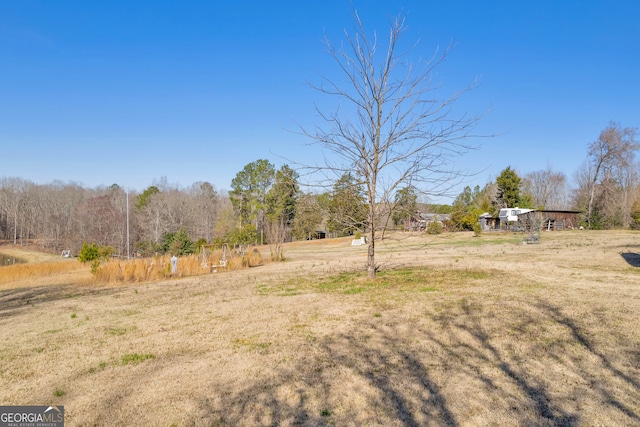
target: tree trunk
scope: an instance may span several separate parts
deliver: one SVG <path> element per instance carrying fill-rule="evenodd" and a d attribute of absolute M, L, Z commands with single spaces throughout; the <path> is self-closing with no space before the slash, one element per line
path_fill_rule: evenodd
<path fill-rule="evenodd" d="M 375 278 L 376 273 L 375 256 L 375 228 L 371 225 L 368 235 L 368 245 L 367 268 L 367 278 L 371 279 Z"/>

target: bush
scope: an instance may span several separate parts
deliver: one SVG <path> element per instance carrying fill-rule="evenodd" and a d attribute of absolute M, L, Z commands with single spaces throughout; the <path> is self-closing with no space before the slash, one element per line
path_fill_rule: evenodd
<path fill-rule="evenodd" d="M 480 223 L 476 222 L 473 226 L 474 237 L 478 237 L 481 235 L 482 231 L 482 227 L 481 227 Z"/>
<path fill-rule="evenodd" d="M 100 246 L 100 247 L 95 244 L 88 245 L 85 241 L 83 246 L 78 255 L 78 260 L 83 263 L 90 261 L 100 261 L 107 260 L 115 251 L 113 247 L 107 246 Z"/>
<path fill-rule="evenodd" d="M 91 262 L 91 273 L 96 274 L 100 265 L 102 261 L 107 261 L 114 252 L 114 248 L 109 246 L 100 246 L 100 247 L 95 244 L 88 245 L 85 241 L 83 246 L 78 255 L 78 260 L 83 263 Z"/>
<path fill-rule="evenodd" d="M 196 246 L 186 231 L 182 228 L 176 232 L 170 233 L 165 233 L 162 238 L 162 252 L 166 254 L 168 253 L 177 255 L 178 256 L 182 256 L 192 254 L 196 252 Z"/>
<path fill-rule="evenodd" d="M 90 261 L 96 260 L 98 259 L 99 247 L 95 244 L 88 245 L 85 241 L 78 255 L 78 260 L 83 263 Z"/>
<path fill-rule="evenodd" d="M 427 227 L 426 232 L 429 234 L 435 235 L 440 234 L 442 233 L 444 229 L 443 224 L 439 221 L 431 221 Z"/>

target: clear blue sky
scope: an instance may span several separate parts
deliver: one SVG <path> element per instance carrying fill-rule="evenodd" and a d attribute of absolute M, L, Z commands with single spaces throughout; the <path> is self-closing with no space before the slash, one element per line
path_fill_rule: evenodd
<path fill-rule="evenodd" d="M 23 0 L 0 2 L 0 177 L 18 177 L 42 184 L 57 180 L 78 182 L 87 187 L 116 184 L 140 191 L 162 177 L 183 187 L 206 180 L 219 189 L 228 189 L 232 178 L 248 163 L 264 157 L 280 167 L 279 155 L 305 162 L 312 153 L 303 137 L 290 132 L 299 123 L 308 126 L 318 122 L 313 103 L 332 104 L 307 86 L 307 82 L 318 82 L 321 74 L 330 76 L 336 71 L 321 42 L 325 32 L 331 41 L 341 42 L 343 29 L 353 27 L 351 0 L 298 1 L 42 1 Z M 475 115 L 492 109 L 477 130 L 500 135 L 478 141 L 483 147 L 458 160 L 458 166 L 481 172 L 467 183 L 484 185 L 510 164 L 521 175 L 550 166 L 571 176 L 585 158 L 587 146 L 611 120 L 632 128 L 640 125 L 640 1 L 445 1 L 437 0 L 377 1 L 353 0 L 367 27 L 386 33 L 390 17 L 402 10 L 407 14 L 407 41 L 421 40 L 413 55 L 431 55 L 436 47 L 454 42 L 458 46 L 439 72 L 445 90 L 461 89 L 478 76 L 483 84 L 460 100 L 457 108 Z"/>

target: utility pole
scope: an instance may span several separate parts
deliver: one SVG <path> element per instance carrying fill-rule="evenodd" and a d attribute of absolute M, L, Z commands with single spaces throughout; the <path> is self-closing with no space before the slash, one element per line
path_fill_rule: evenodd
<path fill-rule="evenodd" d="M 130 251 L 129 230 L 129 191 L 127 187 L 126 194 L 126 213 L 127 211 L 126 218 L 126 223 L 127 243 L 127 259 L 130 259 Z"/>

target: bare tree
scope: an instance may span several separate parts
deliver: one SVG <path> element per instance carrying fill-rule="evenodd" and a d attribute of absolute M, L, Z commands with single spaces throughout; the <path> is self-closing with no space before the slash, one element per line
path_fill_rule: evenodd
<path fill-rule="evenodd" d="M 617 123 L 611 123 L 601 133 L 598 139 L 589 145 L 588 158 L 592 172 L 589 184 L 589 196 L 586 217 L 588 227 L 592 226 L 596 196 L 600 191 L 602 196 L 610 196 L 615 193 L 615 186 L 627 182 L 624 177 L 628 175 L 628 169 L 632 166 L 635 153 L 640 146 L 635 140 L 636 128 L 621 128 Z M 628 194 L 628 190 L 623 189 L 624 195 Z M 630 204 L 625 201 L 626 206 Z"/>
<path fill-rule="evenodd" d="M 218 205 L 218 195 L 213 185 L 207 182 L 195 182 L 187 191 L 192 198 L 193 210 L 194 214 L 193 223 L 194 229 L 192 233 L 195 236 L 204 238 L 208 242 L 212 241 L 215 221 L 216 220 Z"/>
<path fill-rule="evenodd" d="M 7 232 L 4 237 L 7 239 L 12 239 L 14 245 L 18 244 L 23 245 L 25 242 L 25 238 L 28 240 L 29 219 L 31 218 L 32 199 L 31 195 L 34 184 L 32 182 L 19 178 L 3 178 L 0 184 L 0 194 L 2 198 L 1 202 L 7 219 Z"/>
<path fill-rule="evenodd" d="M 547 165 L 546 169 L 532 172 L 526 175 L 523 184 L 523 190 L 532 196 L 535 207 L 542 207 L 546 209 L 567 209 L 567 180 L 566 175 L 562 172 L 553 170 L 551 165 Z"/>
<path fill-rule="evenodd" d="M 221 195 L 218 201 L 219 205 L 218 212 L 213 232 L 213 238 L 220 240 L 224 238 L 224 236 L 229 235 L 233 230 L 237 228 L 237 220 L 235 216 L 234 207 L 227 193 Z"/>
<path fill-rule="evenodd" d="M 441 52 L 437 50 L 431 58 L 414 64 L 405 61 L 407 53 L 400 52 L 400 40 L 406 29 L 403 16 L 399 16 L 391 22 L 388 40 L 381 50 L 375 32 L 369 37 L 356 11 L 356 27 L 353 35 L 346 33 L 346 47 L 337 47 L 325 39 L 329 55 L 335 61 L 345 80 L 345 84 L 326 78 L 313 88 L 324 94 L 336 97 L 343 105 L 330 114 L 317 110 L 326 125 L 311 131 L 302 128 L 302 132 L 334 156 L 317 168 L 338 177 L 352 173 L 365 189 L 368 212 L 366 223 L 368 240 L 367 276 L 372 279 L 376 274 L 375 245 L 379 235 L 383 238 L 390 212 L 381 215 L 376 206 L 393 206 L 393 197 L 397 189 L 409 186 L 431 196 L 443 195 L 459 181 L 464 173 L 451 167 L 451 158 L 462 154 L 472 148 L 464 142 L 480 117 L 455 116 L 452 109 L 461 94 L 472 88 L 474 84 L 451 96 L 440 99 L 436 92 L 438 85 L 434 83 L 435 69 L 448 57 L 451 47 Z"/>

